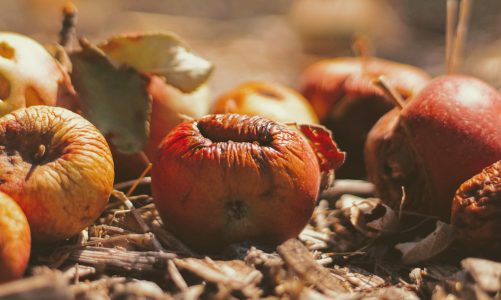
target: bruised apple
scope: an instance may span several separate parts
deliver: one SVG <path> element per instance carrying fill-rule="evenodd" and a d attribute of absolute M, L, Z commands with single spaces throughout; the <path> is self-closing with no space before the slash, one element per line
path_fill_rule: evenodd
<path fill-rule="evenodd" d="M 31 245 L 31 237 L 28 222 L 22 210 L 13 199 L 4 193 L 0 192 L 0 284 L 12 280 L 18 279 L 23 275 L 29 260 Z"/>
<path fill-rule="evenodd" d="M 298 235 L 310 218 L 318 196 L 320 180 L 320 168 L 315 154 L 306 140 L 298 133 L 286 126 L 257 116 L 252 117 L 234 114 L 209 115 L 193 121 L 180 124 L 166 136 L 160 145 L 153 163 L 152 178 L 152 187 L 155 204 L 167 228 L 187 244 L 195 249 L 205 252 L 214 252 L 230 244 L 247 240 L 258 242 L 276 244 Z"/>
<path fill-rule="evenodd" d="M 369 133 L 365 149 L 367 168 L 370 180 L 374 182 L 379 195 L 390 207 L 436 216 L 448 222 L 451 214 L 451 205 L 456 191 L 462 183 L 479 173 L 486 167 L 501 159 L 501 96 L 498 91 L 482 81 L 472 77 L 460 75 L 444 75 L 436 78 L 411 100 L 400 111 L 396 109 L 383 116 Z M 402 203 L 402 186 L 405 190 L 406 198 Z"/>
<path fill-rule="evenodd" d="M 364 145 L 368 132 L 380 117 L 395 105 L 387 98 L 384 91 L 378 86 L 373 81 L 383 74 L 387 80 L 404 99 L 412 97 L 427 84 L 430 78 L 424 71 L 415 67 L 386 60 L 374 58 L 343 57 L 339 58 L 322 60 L 312 65 L 306 69 L 301 78 L 300 91 L 311 103 L 322 124 L 334 132 L 336 140 L 340 147 L 348 153 L 347 160 L 337 173 L 338 177 L 361 178 L 366 176 L 363 151 Z"/>
<path fill-rule="evenodd" d="M 19 34 L 7 32 L 0 32 L 0 116 L 19 108 L 35 105 L 54 105 L 62 99 L 68 98 L 73 91 L 68 75 L 61 66 L 46 50 L 42 45 L 28 37 Z"/>
<path fill-rule="evenodd" d="M 176 88 L 166 83 L 162 77 L 156 76 L 151 76 L 148 86 L 148 92 L 151 96 L 152 102 L 150 121 L 150 135 L 146 146 L 144 149 L 147 158 L 151 161 L 157 148 L 161 141 L 172 129 L 183 121 L 182 115 L 194 118 L 198 118 L 208 114 L 211 102 L 210 95 L 210 90 L 207 84 L 202 85 L 198 89 L 191 93 L 184 93 Z M 134 154 L 128 155 L 113 151 L 113 156 L 115 163 L 115 168 L 118 182 L 138 178 L 147 166 L 148 162 L 138 154 Z"/>
<path fill-rule="evenodd" d="M 65 239 L 76 234 L 94 222 L 102 212 L 112 191 L 114 175 L 113 162 L 108 144 L 96 127 L 82 117 L 64 108 L 44 106 L 33 106 L 17 110 L 0 118 L 0 186 L 0 190 L 11 196 L 19 205 L 25 213 L 31 228 L 32 238 L 35 243 L 48 243 Z"/>
<path fill-rule="evenodd" d="M 302 95 L 287 87 L 276 83 L 261 81 L 246 82 L 229 91 L 217 99 L 212 109 L 212 113 L 234 113 L 253 116 L 256 115 L 264 117 L 274 121 L 285 123 L 292 123 L 294 122 L 306 124 L 318 124 L 318 119 L 310 104 Z"/>

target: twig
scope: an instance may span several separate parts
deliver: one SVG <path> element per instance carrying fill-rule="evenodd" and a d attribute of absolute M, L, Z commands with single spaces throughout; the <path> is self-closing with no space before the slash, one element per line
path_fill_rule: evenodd
<path fill-rule="evenodd" d="M 333 187 L 326 190 L 321 194 L 320 198 L 327 199 L 335 199 L 339 197 L 344 194 L 350 194 L 360 196 L 373 196 L 375 188 L 373 184 L 366 181 L 356 180 L 343 179 L 341 180 L 335 180 Z"/>
<path fill-rule="evenodd" d="M 334 295 L 340 292 L 346 292 L 348 289 L 345 284 L 332 276 L 328 270 L 317 263 L 314 259 L 312 255 L 302 243 L 295 239 L 290 239 L 278 247 L 277 246 L 277 251 L 290 269 L 308 284 L 314 285 L 319 290 L 329 295 Z"/>
<path fill-rule="evenodd" d="M 114 185 L 114 189 L 119 190 L 124 190 L 129 188 L 136 183 L 137 180 L 138 182 L 137 185 L 144 185 L 151 184 L 151 177 L 147 176 L 138 181 L 139 180 L 136 179 L 128 181 L 118 183 Z"/>
<path fill-rule="evenodd" d="M 455 32 L 457 13 L 458 0 L 447 0 L 446 28 L 446 39 L 445 56 L 446 72 L 451 74 L 452 70 L 451 68 L 452 66 L 452 59 L 451 61 L 452 54 L 452 50 L 455 37 Z"/>
<path fill-rule="evenodd" d="M 374 83 L 382 88 L 387 96 L 388 99 L 392 101 L 395 105 L 395 106 L 401 110 L 403 109 L 405 105 L 405 101 L 399 93 L 393 88 L 384 75 L 380 75 L 374 82 Z"/>
<path fill-rule="evenodd" d="M 50 299 L 61 300 L 72 299 L 74 298 L 68 286 L 66 279 L 60 274 L 56 272 L 40 276 L 36 276 L 25 279 L 14 281 L 13 282 L 1 285 L 0 292 L 0 300 L 40 299 Z"/>
<path fill-rule="evenodd" d="M 183 278 L 176 266 L 172 260 L 169 260 L 168 263 L 168 268 L 167 268 L 169 276 L 176 286 L 177 286 L 180 291 L 185 292 L 188 290 L 188 286 L 186 282 Z"/>
<path fill-rule="evenodd" d="M 471 10 L 472 0 L 461 0 L 459 18 L 457 26 L 456 35 L 451 57 L 451 63 L 450 72 L 452 73 L 456 71 L 459 64 L 467 35 L 469 19 L 471 14 Z"/>

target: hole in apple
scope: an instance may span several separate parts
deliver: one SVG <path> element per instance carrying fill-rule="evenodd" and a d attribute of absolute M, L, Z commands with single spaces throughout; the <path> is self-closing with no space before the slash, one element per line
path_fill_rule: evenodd
<path fill-rule="evenodd" d="M 28 86 L 25 90 L 25 96 L 26 106 L 41 105 L 45 104 L 43 100 L 40 96 L 38 92 L 34 87 L 30 86 Z"/>
<path fill-rule="evenodd" d="M 11 91 L 11 87 L 10 83 L 6 77 L 0 73 L 0 100 L 5 100 L 9 98 Z"/>
<path fill-rule="evenodd" d="M 241 220 L 245 218 L 248 214 L 248 208 L 246 204 L 243 201 L 239 200 L 234 200 L 227 202 L 225 206 L 226 206 L 227 217 L 230 222 L 240 221 Z"/>
<path fill-rule="evenodd" d="M 4 42 L 0 42 L 0 56 L 5 58 L 11 60 L 13 59 L 15 55 L 15 51 L 8 43 Z"/>
<path fill-rule="evenodd" d="M 272 146 L 273 138 L 271 133 L 274 123 L 272 123 L 263 119 L 255 121 L 250 124 L 250 120 L 242 122 L 237 121 L 233 124 L 230 119 L 226 119 L 222 122 L 218 122 L 212 118 L 207 120 L 202 120 L 196 123 L 197 128 L 203 137 L 215 143 L 222 143 L 231 141 L 239 143 L 249 143 L 261 146 Z"/>

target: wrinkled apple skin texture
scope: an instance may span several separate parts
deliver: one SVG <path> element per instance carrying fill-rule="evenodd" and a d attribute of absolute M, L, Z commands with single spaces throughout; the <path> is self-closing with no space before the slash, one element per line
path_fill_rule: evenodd
<path fill-rule="evenodd" d="M 30 224 L 33 243 L 48 243 L 65 239 L 77 234 L 96 220 L 102 212 L 112 191 L 114 175 L 111 153 L 106 141 L 99 131 L 89 122 L 82 117 L 64 108 L 44 106 L 34 106 L 17 110 L 0 118 L 0 177 L 0 190 L 10 195 L 21 207 L 25 213 Z M 40 145 L 45 145 L 45 154 L 38 153 Z"/>
<path fill-rule="evenodd" d="M 0 116 L 19 108 L 34 105 L 55 105 L 59 94 L 63 93 L 61 89 L 63 85 L 68 85 L 67 76 L 55 59 L 50 55 L 42 45 L 28 37 L 18 34 L 6 32 L 0 32 L 0 66 L 0 76 L 5 77 L 9 83 L 9 87 L 10 91 L 8 97 L 0 100 Z"/>
<path fill-rule="evenodd" d="M 9 281 L 21 278 L 27 266 L 30 254 L 31 244 L 31 237 L 28 222 L 23 212 L 13 199 L 4 193 L 0 192 L 0 284 Z"/>
<path fill-rule="evenodd" d="M 162 141 L 152 171 L 152 186 L 155 203 L 167 228 L 194 249 L 206 252 L 216 251 L 230 244 L 247 240 L 276 244 L 298 235 L 307 223 L 312 214 L 319 191 L 320 175 L 317 159 L 309 144 L 297 133 L 285 126 L 263 118 L 231 114 L 224 115 L 209 115 L 198 120 L 179 125 Z"/>
<path fill-rule="evenodd" d="M 449 220 L 451 204 L 455 192 L 460 184 L 481 171 L 485 167 L 501 159 L 501 95 L 494 89 L 485 83 L 472 77 L 457 75 L 449 75 L 436 78 L 426 87 L 402 110 L 400 122 L 404 128 L 412 146 L 421 158 L 433 197 L 432 201 L 436 204 L 437 215 Z"/>
<path fill-rule="evenodd" d="M 334 134 L 336 141 L 342 149 L 347 152 L 347 160 L 335 175 L 344 178 L 365 178 L 365 170 L 363 150 L 368 133 L 379 118 L 395 105 L 389 100 L 382 89 L 372 82 L 383 74 L 391 86 L 405 99 L 415 95 L 431 80 L 430 76 L 420 69 L 412 66 L 375 58 L 370 58 L 364 63 L 363 59 L 352 57 L 342 57 L 333 59 L 321 60 L 306 69 L 301 78 L 300 91 L 311 103 L 322 124 L 326 125 Z"/>
<path fill-rule="evenodd" d="M 212 109 L 212 113 L 234 113 L 252 116 L 261 116 L 277 122 L 287 123 L 318 124 L 318 119 L 311 105 L 302 95 L 291 89 L 276 83 L 260 81 L 249 81 L 238 86 L 233 90 L 229 91 L 217 99 Z"/>
<path fill-rule="evenodd" d="M 493 255 L 501 258 L 501 160 L 486 168 L 481 172 L 462 184 L 456 193 L 453 202 L 452 209 L 451 222 L 454 226 L 456 230 L 458 238 L 467 248 L 484 255 Z"/>

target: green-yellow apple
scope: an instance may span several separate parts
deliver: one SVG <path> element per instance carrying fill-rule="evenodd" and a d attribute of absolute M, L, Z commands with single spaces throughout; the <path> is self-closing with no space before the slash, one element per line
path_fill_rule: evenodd
<path fill-rule="evenodd" d="M 0 190 L 8 194 L 16 201 L 25 213 L 31 228 L 32 240 L 36 243 L 48 243 L 62 240 L 75 235 L 95 221 L 102 212 L 112 191 L 114 175 L 111 152 L 105 139 L 93 124 L 82 117 L 64 108 L 45 106 L 33 106 L 17 110 L 0 118 L 0 186 Z"/>
<path fill-rule="evenodd" d="M 73 90 L 68 76 L 61 66 L 46 50 L 42 45 L 30 38 L 19 34 L 7 32 L 0 32 L 0 116 L 19 108 L 35 105 L 56 105 L 60 98 L 70 97 Z"/>

